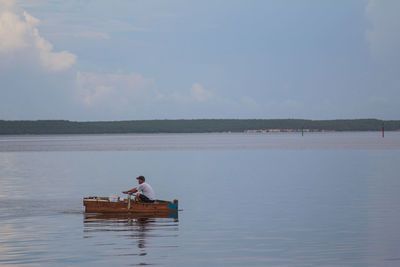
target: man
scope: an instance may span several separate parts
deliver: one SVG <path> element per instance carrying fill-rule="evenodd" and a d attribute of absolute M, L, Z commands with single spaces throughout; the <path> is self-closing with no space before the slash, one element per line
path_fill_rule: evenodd
<path fill-rule="evenodd" d="M 145 178 L 144 176 L 140 176 L 136 178 L 138 180 L 139 186 L 136 187 L 126 191 L 121 192 L 127 194 L 132 194 L 138 192 L 142 192 L 136 194 L 135 199 L 136 201 L 147 202 L 145 203 L 150 203 L 154 202 L 155 198 L 155 194 L 151 186 L 145 182 Z"/>

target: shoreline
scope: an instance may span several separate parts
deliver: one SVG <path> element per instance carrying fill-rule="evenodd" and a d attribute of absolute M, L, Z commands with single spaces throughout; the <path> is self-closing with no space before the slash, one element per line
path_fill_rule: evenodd
<path fill-rule="evenodd" d="M 384 131 L 396 131 L 400 130 L 400 120 L 396 120 L 386 121 L 374 119 L 334 120 L 315 120 L 293 119 L 197 119 L 195 120 L 149 120 L 115 121 L 79 122 L 60 120 L 17 121 L 10 121 L 0 120 L 0 135 L 23 135 L 27 134 L 38 135 L 79 134 L 130 134 L 171 133 L 260 133 L 285 132 L 332 132 L 355 131 L 382 131 L 384 126 Z"/>
<path fill-rule="evenodd" d="M 129 136 L 152 135 L 268 135 L 291 134 L 295 134 L 302 135 L 301 131 L 281 131 L 279 132 L 162 132 L 140 133 L 47 133 L 33 134 L 29 133 L 23 134 L 0 134 L 0 137 L 24 137 L 33 136 L 31 137 L 40 136 L 108 136 Z M 359 131 L 355 130 L 343 131 L 330 131 L 327 130 L 323 131 L 314 131 L 304 132 L 304 135 L 309 134 L 330 134 L 361 133 L 379 133 L 380 136 L 382 131 L 376 130 L 371 130 Z M 385 131 L 385 133 L 395 133 L 400 132 L 400 130 L 392 130 L 388 131 Z"/>

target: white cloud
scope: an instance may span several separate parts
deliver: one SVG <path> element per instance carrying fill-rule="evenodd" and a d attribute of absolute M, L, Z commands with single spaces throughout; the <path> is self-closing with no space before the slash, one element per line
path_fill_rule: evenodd
<path fill-rule="evenodd" d="M 193 83 L 190 89 L 189 90 L 181 91 L 175 91 L 170 94 L 166 95 L 160 93 L 157 97 L 159 101 L 168 102 L 172 101 L 173 102 L 183 104 L 200 103 L 204 103 L 208 102 L 212 100 L 215 101 L 219 101 L 211 91 L 205 89 L 201 84 L 197 83 Z"/>
<path fill-rule="evenodd" d="M 109 20 L 90 17 L 83 17 L 78 15 L 66 14 L 57 14 L 57 16 L 51 12 L 41 26 L 46 30 L 47 35 L 59 40 L 65 40 L 69 38 L 96 40 L 106 40 L 111 39 L 114 33 L 127 32 L 143 32 L 147 29 L 136 27 L 128 23 L 116 20 Z"/>
<path fill-rule="evenodd" d="M 0 10 L 12 9 L 16 6 L 15 5 L 14 1 L 10 0 L 0 0 Z"/>
<path fill-rule="evenodd" d="M 0 55 L 9 57 L 18 56 L 19 61 L 29 58 L 36 58 L 39 60 L 39 64 L 45 69 L 51 71 L 61 71 L 69 68 L 76 62 L 76 56 L 68 51 L 54 52 L 52 44 L 39 35 L 39 31 L 37 27 L 40 21 L 26 12 L 19 14 L 14 0 L 0 0 Z M 20 64 L 26 64 L 26 62 L 20 62 Z"/>
<path fill-rule="evenodd" d="M 191 88 L 190 90 L 191 96 L 194 99 L 199 102 L 203 102 L 213 98 L 213 96 L 212 92 L 209 91 L 204 89 L 202 85 L 197 83 L 194 83 Z"/>
<path fill-rule="evenodd" d="M 366 37 L 370 45 L 372 55 L 379 60 L 387 60 L 394 57 L 399 60 L 398 48 L 400 47 L 400 18 L 399 20 L 400 1 L 396 0 L 369 0 L 366 10 L 366 15 L 372 25 L 366 32 Z"/>
<path fill-rule="evenodd" d="M 77 94 L 79 102 L 89 107 L 104 106 L 120 108 L 122 106 L 143 101 L 154 101 L 159 94 L 155 89 L 154 82 L 152 79 L 145 78 L 140 74 L 135 73 L 125 74 L 103 74 L 83 72 L 78 72 L 76 77 L 77 85 Z"/>

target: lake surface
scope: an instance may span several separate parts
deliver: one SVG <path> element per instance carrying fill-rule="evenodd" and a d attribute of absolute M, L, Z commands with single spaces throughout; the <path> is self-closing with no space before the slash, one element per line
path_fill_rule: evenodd
<path fill-rule="evenodd" d="M 132 266 L 141 265 L 176 266 L 400 266 L 400 132 L 387 132 L 383 139 L 379 132 L 352 132 L 348 133 L 304 133 L 242 134 L 187 134 L 0 136 L 0 265 L 51 266 Z M 99 216 L 83 213 L 82 200 L 83 196 L 108 196 L 136 186 L 137 175 L 144 175 L 155 190 L 158 199 L 179 199 L 179 216 L 174 218 L 148 218 Z"/>

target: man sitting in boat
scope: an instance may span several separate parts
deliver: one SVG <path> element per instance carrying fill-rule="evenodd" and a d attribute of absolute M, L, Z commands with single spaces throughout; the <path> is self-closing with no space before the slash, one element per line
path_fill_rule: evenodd
<path fill-rule="evenodd" d="M 130 195 L 137 192 L 141 192 L 136 194 L 135 199 L 137 201 L 143 202 L 150 203 L 154 202 L 155 198 L 155 194 L 152 188 L 149 184 L 145 182 L 145 178 L 144 176 L 140 176 L 136 178 L 138 181 L 139 185 L 136 187 L 126 191 L 121 192 L 125 194 L 130 194 Z"/>

